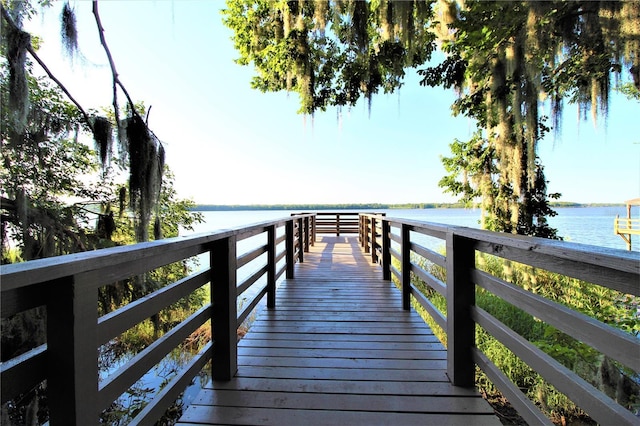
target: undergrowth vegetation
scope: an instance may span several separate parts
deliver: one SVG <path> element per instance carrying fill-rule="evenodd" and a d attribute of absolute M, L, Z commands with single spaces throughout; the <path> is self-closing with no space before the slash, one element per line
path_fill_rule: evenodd
<path fill-rule="evenodd" d="M 510 328 L 615 400 L 630 410 L 636 412 L 640 409 L 640 380 L 637 374 L 590 347 L 481 288 L 476 287 L 476 305 L 488 312 Z M 476 254 L 477 268 L 518 286 L 636 336 L 640 334 L 640 319 L 638 313 L 638 298 L 579 280 L 485 254 Z M 584 424 L 595 424 L 583 410 L 572 402 L 482 328 L 476 325 L 476 346 L 556 424 L 578 421 Z M 488 401 L 500 404 L 504 399 L 499 391 L 481 370 L 476 366 L 476 386 Z M 446 316 L 447 310 L 446 299 L 412 273 L 412 283 Z M 441 329 L 423 308 L 413 301 L 413 306 L 427 322 L 445 346 L 447 341 L 446 331 Z M 446 283 L 446 270 L 420 258 L 413 261 L 442 281 Z"/>

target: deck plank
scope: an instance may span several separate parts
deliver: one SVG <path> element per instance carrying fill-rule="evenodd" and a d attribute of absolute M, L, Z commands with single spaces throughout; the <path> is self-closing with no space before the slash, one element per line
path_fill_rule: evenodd
<path fill-rule="evenodd" d="M 476 391 L 452 386 L 446 376 L 446 350 L 430 329 L 414 311 L 403 311 L 400 292 L 390 282 L 382 280 L 380 271 L 360 249 L 356 237 L 321 236 L 305 257 L 304 263 L 296 265 L 295 279 L 285 280 L 278 288 L 275 309 L 262 311 L 238 346 L 238 371 L 235 378 L 227 382 L 211 381 L 184 412 L 177 425 L 251 424 L 260 425 L 376 425 L 380 424 L 425 425 L 500 425 L 491 407 Z"/>

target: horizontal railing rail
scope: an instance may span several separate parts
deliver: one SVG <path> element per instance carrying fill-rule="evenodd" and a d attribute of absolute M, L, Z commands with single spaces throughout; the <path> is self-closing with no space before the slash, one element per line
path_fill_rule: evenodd
<path fill-rule="evenodd" d="M 614 233 L 620 236 L 625 242 L 628 250 L 632 250 L 632 235 L 640 235 L 640 219 L 630 218 L 620 218 L 618 215 L 614 220 Z"/>
<path fill-rule="evenodd" d="M 486 311 L 475 305 L 475 286 L 483 289 L 591 347 L 635 372 L 640 372 L 640 338 L 485 272 L 476 266 L 476 253 L 485 253 L 618 291 L 626 295 L 640 296 L 640 253 L 538 238 L 491 232 L 482 230 L 361 214 L 361 244 L 379 248 L 385 278 L 395 277 L 400 284 L 403 296 L 403 308 L 409 309 L 412 297 L 447 334 L 447 366 L 449 378 L 455 386 L 474 386 L 475 362 L 511 403 L 525 420 L 532 424 L 552 424 L 530 399 L 475 345 L 476 324 L 485 330 L 600 424 L 640 424 L 640 418 L 518 334 Z M 442 312 L 410 281 L 413 275 L 446 299 L 446 312 Z M 434 238 L 445 245 L 445 256 L 425 246 L 424 238 Z M 444 281 L 422 266 L 427 261 L 445 271 L 446 277 Z M 373 229 L 382 220 L 381 234 Z"/>
<path fill-rule="evenodd" d="M 359 240 L 364 250 L 364 252 L 370 254 L 372 263 L 380 263 L 381 261 L 383 249 L 382 246 L 383 225 L 384 223 L 382 219 L 385 217 L 385 213 L 374 213 L 372 214 L 362 214 L 359 218 Z"/>
<path fill-rule="evenodd" d="M 50 424 L 55 425 L 83 425 L 98 424 L 101 412 L 202 325 L 210 321 L 213 339 L 206 344 L 134 419 L 132 423 L 154 423 L 211 359 L 213 379 L 229 380 L 237 371 L 237 329 L 266 295 L 268 308 L 275 307 L 276 282 L 284 274 L 293 278 L 293 263 L 301 261 L 313 240 L 312 229 L 314 214 L 302 214 L 291 217 L 227 230 L 44 259 L 1 266 L 1 316 L 6 318 L 33 308 L 44 306 L 46 310 L 46 343 L 0 364 L 1 397 L 3 402 L 31 389 L 46 380 Z M 99 347 L 208 283 L 211 297 L 206 304 L 133 357 L 100 383 L 97 359 Z M 98 318 L 98 289 L 120 281 L 141 276 L 157 268 L 204 254 L 209 257 L 209 267 L 164 287 Z M 258 246 L 238 255 L 238 243 L 254 237 L 262 239 Z M 256 285 L 260 286 L 238 314 L 238 297 L 245 294 Z M 240 268 L 251 268 L 255 270 L 237 283 Z"/>
<path fill-rule="evenodd" d="M 359 225 L 359 212 L 352 212 L 346 211 L 342 212 L 328 211 L 323 212 L 314 212 L 313 227 L 313 234 L 332 234 L 338 236 L 348 234 L 357 234 L 360 232 Z"/>
<path fill-rule="evenodd" d="M 626 218 L 616 217 L 614 220 L 614 233 L 618 234 L 619 233 L 635 233 L 640 234 L 640 218 Z"/>

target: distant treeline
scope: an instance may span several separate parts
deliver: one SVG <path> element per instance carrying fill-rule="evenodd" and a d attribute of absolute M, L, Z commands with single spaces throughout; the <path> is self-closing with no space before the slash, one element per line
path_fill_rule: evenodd
<path fill-rule="evenodd" d="M 369 203 L 371 204 L 273 204 L 268 205 L 262 204 L 240 205 L 196 205 L 192 210 L 199 211 L 222 211 L 245 210 L 298 210 L 302 211 L 331 210 L 359 210 L 382 209 L 419 209 L 442 208 L 462 208 L 465 206 L 460 203 L 417 203 L 395 204 Z"/>
<path fill-rule="evenodd" d="M 359 210 L 392 209 L 425 209 L 448 208 L 463 208 L 466 206 L 461 203 L 416 203 L 394 204 L 371 203 L 369 204 L 268 204 L 232 205 L 215 205 L 203 204 L 194 206 L 191 210 L 196 211 L 235 211 L 258 210 L 283 210 L 306 211 L 333 210 Z M 553 202 L 549 204 L 553 207 L 588 207 L 619 206 L 624 204 L 591 203 L 587 204 L 570 202 Z"/>

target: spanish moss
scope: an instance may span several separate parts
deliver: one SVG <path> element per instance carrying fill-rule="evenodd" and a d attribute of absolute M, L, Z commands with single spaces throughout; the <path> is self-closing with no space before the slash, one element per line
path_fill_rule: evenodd
<path fill-rule="evenodd" d="M 3 29 L 7 32 L 7 57 L 9 68 L 9 102 L 10 120 L 14 133 L 21 134 L 24 130 L 26 124 L 30 106 L 28 84 L 25 70 L 26 54 L 31 42 L 30 35 L 17 27 L 10 25 L 2 25 Z"/>
<path fill-rule="evenodd" d="M 94 138 L 96 149 L 99 153 L 101 163 L 104 169 L 107 167 L 112 153 L 113 131 L 111 123 L 106 117 L 95 116 L 91 118 L 90 123 Z"/>
<path fill-rule="evenodd" d="M 162 181 L 165 157 L 164 149 L 160 142 L 148 128 L 139 115 L 135 114 L 128 118 L 125 122 L 126 135 L 129 152 L 130 169 L 129 188 L 129 197 L 132 208 L 137 212 L 136 239 L 141 242 L 149 240 L 149 228 L 151 213 L 159 198 Z"/>
<path fill-rule="evenodd" d="M 73 58 L 78 49 L 78 35 L 76 25 L 76 18 L 75 13 L 67 1 L 65 3 L 62 10 L 60 19 L 61 25 L 61 35 L 62 43 L 66 53 L 69 57 Z"/>

